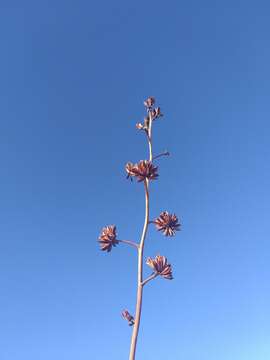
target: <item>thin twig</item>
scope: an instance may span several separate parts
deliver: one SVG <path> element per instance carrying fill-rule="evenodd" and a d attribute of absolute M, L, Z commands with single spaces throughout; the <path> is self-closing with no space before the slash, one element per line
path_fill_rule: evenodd
<path fill-rule="evenodd" d="M 128 240 L 118 240 L 119 242 L 127 244 L 132 246 L 136 248 L 137 250 L 139 248 L 139 244 L 136 243 L 132 241 Z"/>
<path fill-rule="evenodd" d="M 149 161 L 151 162 L 153 161 L 152 146 L 152 118 L 151 111 L 149 111 L 149 125 L 148 134 L 149 150 Z"/>
<path fill-rule="evenodd" d="M 155 278 L 159 275 L 158 273 L 154 273 L 151 275 L 142 282 L 142 286 L 143 286 L 150 281 Z"/>
<path fill-rule="evenodd" d="M 153 161 L 154 160 L 160 157 L 164 156 L 168 156 L 171 154 L 167 151 L 165 152 L 164 152 L 160 154 L 153 157 Z"/>

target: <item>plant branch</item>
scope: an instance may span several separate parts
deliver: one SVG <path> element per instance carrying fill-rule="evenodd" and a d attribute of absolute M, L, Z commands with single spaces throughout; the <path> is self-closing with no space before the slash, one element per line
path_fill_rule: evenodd
<path fill-rule="evenodd" d="M 171 154 L 167 151 L 165 152 L 164 152 L 160 154 L 153 157 L 153 161 L 154 160 L 160 157 L 164 156 L 168 156 Z"/>
<path fill-rule="evenodd" d="M 147 135 L 149 147 L 149 161 L 151 162 L 153 161 L 152 146 L 152 118 L 151 111 L 148 111 L 149 119 L 149 126 Z"/>
<path fill-rule="evenodd" d="M 137 249 L 139 249 L 139 245 L 136 243 L 132 241 L 128 240 L 118 240 L 118 242 L 124 243 L 134 247 Z"/>
<path fill-rule="evenodd" d="M 147 278 L 142 282 L 142 286 L 143 286 L 153 279 L 157 277 L 159 274 L 155 272 L 156 273 L 154 273 Z"/>

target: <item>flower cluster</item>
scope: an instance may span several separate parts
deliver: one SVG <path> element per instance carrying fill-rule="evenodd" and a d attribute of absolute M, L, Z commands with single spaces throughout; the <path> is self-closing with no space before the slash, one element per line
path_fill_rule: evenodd
<path fill-rule="evenodd" d="M 167 258 L 163 256 L 159 255 L 158 254 L 155 258 L 155 259 L 148 257 L 150 258 L 147 258 L 146 264 L 152 268 L 156 274 L 161 276 L 165 278 L 170 280 L 173 279 L 171 265 L 167 263 Z"/>
<path fill-rule="evenodd" d="M 151 180 L 155 180 L 158 176 L 157 172 L 158 168 L 159 167 L 154 166 L 151 161 L 145 160 L 141 160 L 139 163 L 135 164 L 129 162 L 126 164 L 127 178 L 129 178 L 136 177 L 138 182 L 141 182 L 147 180 L 145 179 Z"/>
<path fill-rule="evenodd" d="M 137 122 L 136 127 L 141 130 L 145 130 L 147 133 L 149 127 L 150 117 L 151 115 L 151 119 L 154 120 L 158 118 L 164 116 L 162 115 L 160 107 L 153 108 L 154 103 L 155 105 L 155 99 L 152 97 L 150 97 L 144 101 L 144 105 L 146 106 L 148 115 L 144 118 L 144 123 L 138 123 Z"/>
<path fill-rule="evenodd" d="M 134 317 L 130 314 L 128 310 L 123 310 L 122 313 L 122 317 L 126 320 L 128 321 L 128 325 L 130 326 L 134 325 L 135 321 L 134 323 Z"/>
<path fill-rule="evenodd" d="M 151 109 L 152 107 L 155 103 L 155 98 L 151 96 L 149 97 L 144 101 L 144 105 L 147 109 Z"/>
<path fill-rule="evenodd" d="M 136 125 L 137 129 L 141 130 L 145 130 L 147 133 L 149 126 L 149 118 L 148 116 L 144 118 L 144 122 L 143 124 L 141 123 L 136 123 Z"/>
<path fill-rule="evenodd" d="M 153 108 L 155 109 L 151 110 L 151 114 L 152 120 L 154 120 L 158 118 L 163 116 L 163 113 L 162 115 L 160 107 L 156 107 L 158 108 Z"/>
<path fill-rule="evenodd" d="M 171 214 L 166 211 L 163 211 L 160 215 L 154 222 L 158 231 L 162 231 L 165 236 L 174 236 L 176 232 L 180 230 L 180 224 L 176 215 L 175 214 Z"/>
<path fill-rule="evenodd" d="M 115 246 L 120 242 L 115 238 L 117 237 L 116 230 L 116 226 L 114 225 L 110 225 L 103 228 L 100 236 L 99 237 L 99 242 L 101 250 L 104 251 L 110 252 L 113 246 Z"/>

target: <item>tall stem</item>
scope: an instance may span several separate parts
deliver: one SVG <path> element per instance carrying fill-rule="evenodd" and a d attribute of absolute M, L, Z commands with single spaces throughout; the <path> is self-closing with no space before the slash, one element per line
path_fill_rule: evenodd
<path fill-rule="evenodd" d="M 148 227 L 149 215 L 149 193 L 148 189 L 149 183 L 147 179 L 144 183 L 145 187 L 145 219 L 141 239 L 140 244 L 138 250 L 138 275 L 137 298 L 136 308 L 135 321 L 132 336 L 130 349 L 130 353 L 129 360 L 135 360 L 135 355 L 138 335 L 140 323 L 141 313 L 142 308 L 143 282 L 143 256 L 144 244 Z"/>
<path fill-rule="evenodd" d="M 138 248 L 138 265 L 137 288 L 137 297 L 136 306 L 135 321 L 131 341 L 129 360 L 135 360 L 136 348 L 138 335 L 139 331 L 142 307 L 143 287 L 143 258 L 144 244 L 148 228 L 149 222 L 149 181 L 147 178 L 144 182 L 145 194 L 145 219 L 139 247 Z M 148 140 L 149 148 L 149 161 L 152 161 L 153 158 L 152 153 L 152 118 L 149 110 L 149 128 L 147 136 Z"/>
<path fill-rule="evenodd" d="M 149 116 L 149 126 L 148 135 L 149 151 L 149 161 L 153 162 L 151 161 L 153 160 L 152 147 L 152 120 L 151 111 L 148 112 Z"/>

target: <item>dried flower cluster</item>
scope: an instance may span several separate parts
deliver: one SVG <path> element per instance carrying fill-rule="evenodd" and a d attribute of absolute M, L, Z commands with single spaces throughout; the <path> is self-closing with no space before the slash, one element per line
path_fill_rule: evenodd
<path fill-rule="evenodd" d="M 144 105 L 147 109 L 151 109 L 152 107 L 155 103 L 155 98 L 151 96 L 149 97 L 144 101 Z"/>
<path fill-rule="evenodd" d="M 128 321 L 128 325 L 130 326 L 134 325 L 134 317 L 130 314 L 128 310 L 123 310 L 122 313 L 122 317 L 126 320 Z"/>
<path fill-rule="evenodd" d="M 149 257 L 146 262 L 146 264 L 152 268 L 156 274 L 161 276 L 165 278 L 166 279 L 172 280 L 173 279 L 171 265 L 167 263 L 167 258 L 163 256 L 159 255 L 158 254 L 155 258 L 155 259 Z"/>
<path fill-rule="evenodd" d="M 100 246 L 102 251 L 105 251 L 110 252 L 113 246 L 116 246 L 119 242 L 116 238 L 117 234 L 116 233 L 116 226 L 114 225 L 110 225 L 103 228 L 100 236 L 99 239 Z"/>
<path fill-rule="evenodd" d="M 110 252 L 113 247 L 120 243 L 125 243 L 136 248 L 138 252 L 138 272 L 137 295 L 137 300 L 135 318 L 130 314 L 128 310 L 123 310 L 122 316 L 133 329 L 131 343 L 129 360 L 134 360 L 135 356 L 138 333 L 140 322 L 142 299 L 142 288 L 150 281 L 159 276 L 169 280 L 173 280 L 172 267 L 165 256 L 158 255 L 154 258 L 147 257 L 146 263 L 152 270 L 152 274 L 147 278 L 143 280 L 143 250 L 149 224 L 153 223 L 158 231 L 160 231 L 166 236 L 174 236 L 180 228 L 180 224 L 176 215 L 172 214 L 167 211 L 163 211 L 154 221 L 149 221 L 149 187 L 150 181 L 158 179 L 158 167 L 152 162 L 162 156 L 168 156 L 170 152 L 166 151 L 153 157 L 152 152 L 152 129 L 153 121 L 163 116 L 160 107 L 154 107 L 156 101 L 152 96 L 143 101 L 146 108 L 146 115 L 144 118 L 144 123 L 136 123 L 137 128 L 145 131 L 149 147 L 149 160 L 141 160 L 137 163 L 128 162 L 125 167 L 127 178 L 133 179 L 134 177 L 139 183 L 143 181 L 145 192 L 145 219 L 142 233 L 140 243 L 128 240 L 117 240 L 116 225 L 110 225 L 103 228 L 98 240 L 102 251 Z"/>
<path fill-rule="evenodd" d="M 174 236 L 176 232 L 176 231 L 180 230 L 180 224 L 178 223 L 178 219 L 176 215 L 174 214 L 170 214 L 166 211 L 165 211 L 160 214 L 160 215 L 154 222 L 158 231 L 162 231 L 165 236 Z"/>
<path fill-rule="evenodd" d="M 147 109 L 147 114 L 144 118 L 144 123 L 137 123 L 136 126 L 139 130 L 145 130 L 148 135 L 148 133 L 150 121 L 150 118 L 152 122 L 153 121 L 163 116 L 160 107 L 153 108 L 154 103 L 155 105 L 155 100 L 153 97 L 149 97 L 148 99 L 144 101 L 144 104 Z"/>
<path fill-rule="evenodd" d="M 141 160 L 138 164 L 134 164 L 130 162 L 129 161 L 126 165 L 127 178 L 129 178 L 136 177 L 138 182 L 141 182 L 147 180 L 145 179 L 153 180 L 157 179 L 158 175 L 157 173 L 158 167 L 154 166 L 150 161 L 146 160 Z"/>

